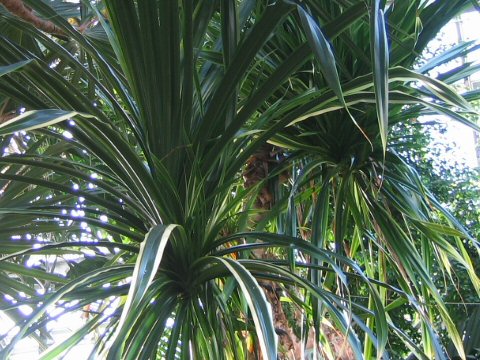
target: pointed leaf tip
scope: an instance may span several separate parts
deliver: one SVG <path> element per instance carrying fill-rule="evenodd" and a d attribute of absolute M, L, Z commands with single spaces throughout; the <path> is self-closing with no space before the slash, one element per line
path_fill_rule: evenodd
<path fill-rule="evenodd" d="M 61 122 L 79 115 L 88 118 L 93 118 L 94 116 L 77 112 L 78 111 L 69 111 L 57 109 L 46 109 L 42 110 L 36 110 L 28 111 L 20 115 L 1 124 L 0 125 L 0 135 L 10 134 L 19 131 L 27 131 L 41 128 Z"/>
<path fill-rule="evenodd" d="M 23 67 L 33 61 L 32 59 L 28 59 L 30 60 L 26 60 L 15 63 L 10 65 L 0 66 L 0 77 L 4 75 L 8 74 L 17 70 Z"/>
<path fill-rule="evenodd" d="M 376 102 L 376 106 L 379 128 L 383 151 L 386 152 L 388 129 L 388 113 L 389 91 L 388 87 L 389 82 L 388 78 L 389 58 L 389 54 L 387 36 L 384 16 L 383 12 L 379 7 L 379 0 L 375 0 L 375 5 L 371 17 L 371 39 L 373 66 L 374 88 Z"/>

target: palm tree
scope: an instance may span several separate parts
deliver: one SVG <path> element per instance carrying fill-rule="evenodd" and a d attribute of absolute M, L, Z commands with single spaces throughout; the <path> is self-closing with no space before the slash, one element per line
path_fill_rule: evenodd
<path fill-rule="evenodd" d="M 335 110 L 342 107 L 328 91 L 328 83 L 321 77 L 313 77 L 310 82 L 315 83 L 318 90 L 297 106 L 309 108 L 315 115 L 307 121 L 295 122 L 273 136 L 271 142 L 290 151 L 300 174 L 292 189 L 301 205 L 300 217 L 294 218 L 300 226 L 313 229 L 309 236 L 318 247 L 331 248 L 340 255 L 354 259 L 363 266 L 368 277 L 397 286 L 407 293 L 416 293 L 436 304 L 438 312 L 425 309 L 430 318 L 440 317 L 446 326 L 452 329 L 450 336 L 460 341 L 436 288 L 430 278 L 434 263 L 438 263 L 444 272 L 449 274 L 451 265 L 449 258 L 455 258 L 462 262 L 460 254 L 444 246 L 446 229 L 438 225 L 438 219 L 442 218 L 444 223 L 461 230 L 461 226 L 440 205 L 422 184 L 414 169 L 407 165 L 397 153 L 398 143 L 392 139 L 384 153 L 384 139 L 377 123 L 378 105 L 377 82 L 381 75 L 373 76 L 371 63 L 364 54 L 375 53 L 375 41 L 368 41 L 368 23 L 357 22 L 346 32 L 334 40 L 337 65 L 343 72 L 342 84 L 346 102 L 351 111 Z M 386 13 L 392 30 L 390 36 L 389 105 L 386 129 L 432 113 L 431 108 L 451 116 L 449 105 L 469 110 L 468 105 L 445 94 L 450 93 L 448 86 L 426 76 L 427 72 L 446 61 L 464 55 L 464 51 L 474 44 L 465 43 L 424 64 L 416 73 L 411 71 L 427 43 L 425 38 L 437 33 L 438 29 L 464 5 L 459 2 L 446 4 L 439 2 L 419 7 L 406 2 L 388 8 Z M 435 22 L 424 21 L 420 30 L 417 23 L 403 14 L 414 12 L 422 20 L 434 12 L 451 14 Z M 432 335 L 427 328 L 422 328 L 423 350 L 430 359 L 435 356 Z M 398 312 L 398 297 L 389 295 L 387 289 L 379 289 L 382 305 Z M 325 21 L 335 16 L 328 5 L 318 6 L 311 8 L 317 17 Z M 442 79 L 448 84 L 455 82 L 471 69 L 460 67 Z M 363 354 L 368 358 L 373 356 L 373 344 L 365 337 Z M 468 258 L 464 264 L 472 277 L 476 277 L 472 264 Z M 369 308 L 374 305 L 374 298 L 369 297 L 360 304 Z M 458 251 L 466 255 L 466 249 L 457 238 Z M 310 273 L 311 280 L 323 283 L 316 273 Z M 333 289 L 341 290 L 337 280 L 330 283 Z M 459 112 L 457 119 L 465 123 L 470 122 Z M 412 88 L 411 82 L 420 83 L 420 89 Z M 433 99 L 431 106 L 422 99 L 427 97 Z M 312 195 L 306 198 L 301 196 L 308 189 Z M 370 319 L 367 326 L 374 327 L 374 321 Z M 318 320 L 323 316 L 320 306 Z M 349 121 L 352 116 L 356 122 Z"/>
<path fill-rule="evenodd" d="M 100 355 L 109 359 L 196 358 L 263 358 L 292 357 L 283 340 L 277 343 L 287 330 L 301 341 L 320 344 L 325 357 L 331 344 L 327 332 L 342 333 L 340 347 L 356 358 L 388 356 L 388 336 L 399 336 L 416 356 L 424 358 L 445 356 L 432 319 L 439 313 L 461 355 L 461 340 L 430 277 L 431 261 L 440 260 L 448 275 L 450 259 L 463 264 L 478 290 L 478 280 L 462 242 L 469 235 L 431 196 L 414 173 L 394 151 L 395 144 L 387 141 L 389 127 L 433 110 L 469 124 L 462 112 L 473 112 L 467 101 L 442 82 L 411 69 L 416 58 L 442 25 L 465 8 L 468 1 L 392 3 L 385 8 L 392 29 L 387 40 L 381 1 L 334 1 L 320 5 L 315 1 L 118 1 L 73 3 L 17 0 L 28 17 L 1 12 L 0 87 L 2 148 L 8 149 L 0 159 L 1 276 L 2 310 L 20 326 L 1 352 L 5 359 L 23 337 L 32 336 L 41 344 L 43 359 L 57 358 L 92 332 L 97 334 L 90 358 Z M 61 313 L 85 311 L 86 323 L 66 340 L 50 346 L 46 324 Z M 389 312 L 407 304 L 420 317 L 424 348 L 391 321 Z M 251 174 L 244 167 L 263 152 L 266 172 L 243 186 Z M 291 312 L 283 329 L 274 322 L 288 308 Z M 264 195 L 269 191 L 268 206 L 258 206 L 257 194 Z M 24 304 L 33 311 L 28 317 L 17 311 Z M 466 66 L 455 72 L 458 76 L 469 73 Z M 443 61 L 462 53 L 454 50 Z"/>

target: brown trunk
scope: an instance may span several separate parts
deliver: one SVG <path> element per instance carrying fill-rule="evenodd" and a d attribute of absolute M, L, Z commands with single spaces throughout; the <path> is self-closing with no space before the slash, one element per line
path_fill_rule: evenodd
<path fill-rule="evenodd" d="M 264 281 L 259 284 L 264 288 L 266 296 L 272 307 L 274 326 L 279 339 L 279 358 L 283 360 L 291 360 L 302 359 L 302 344 L 300 339 L 295 334 L 288 321 L 280 300 L 280 293 L 282 290 L 274 281 Z"/>
<path fill-rule="evenodd" d="M 272 166 L 276 161 L 272 155 L 273 151 L 273 147 L 267 143 L 262 146 L 248 159 L 243 173 L 244 185 L 245 188 L 249 188 L 256 185 L 260 182 L 265 181 L 268 177 Z M 254 205 L 256 209 L 267 210 L 271 207 L 273 200 L 273 196 L 270 191 L 266 182 L 258 194 Z"/>
<path fill-rule="evenodd" d="M 267 180 L 274 167 L 280 163 L 282 157 L 278 156 L 279 152 L 271 144 L 264 144 L 259 150 L 248 159 L 243 173 L 244 187 L 249 188 L 257 185 L 263 181 L 263 186 L 259 191 L 254 203 L 255 209 L 263 211 L 250 219 L 252 227 L 263 219 L 263 212 L 267 211 L 274 205 L 275 199 L 269 188 Z M 302 341 L 295 334 L 280 300 L 280 289 L 276 282 L 263 280 L 259 283 L 263 288 L 267 299 L 271 305 L 275 329 L 279 339 L 279 358 L 286 360 L 300 360 L 304 358 Z M 323 324 L 322 330 L 334 354 L 336 360 L 354 360 L 354 354 L 344 335 L 333 327 Z M 316 337 L 312 326 L 309 332 L 305 349 L 312 350 L 317 346 Z M 262 259 L 271 258 L 273 254 L 269 254 L 263 249 L 253 250 L 253 256 Z M 251 349 L 249 360 L 262 359 L 261 353 Z M 301 315 L 299 311 L 290 321 L 302 322 Z M 301 230 L 301 235 L 306 241 L 310 236 L 309 231 Z M 301 209 L 298 209 L 299 220 L 303 224 L 303 215 Z M 322 354 L 322 349 L 317 348 L 319 354 Z M 286 174 L 279 175 L 286 179 Z"/>
<path fill-rule="evenodd" d="M 0 114 L 0 124 L 1 124 L 16 117 L 16 114 L 12 113 L 8 113 L 6 114 Z"/>
<path fill-rule="evenodd" d="M 257 152 L 248 159 L 243 173 L 244 187 L 249 188 L 263 182 L 263 186 L 258 193 L 254 203 L 254 208 L 262 212 L 251 218 L 252 227 L 263 219 L 263 212 L 269 210 L 273 206 L 275 199 L 268 185 L 267 179 L 273 168 L 280 163 L 281 157 L 276 149 L 271 144 L 264 144 Z M 263 287 L 267 299 L 271 305 L 275 330 L 279 338 L 279 353 L 280 359 L 293 360 L 302 358 L 302 346 L 301 342 L 294 333 L 281 304 L 278 285 L 272 281 L 263 281 L 259 284 Z M 265 249 L 254 250 L 254 256 L 258 258 L 267 258 L 272 256 L 266 253 Z"/>
<path fill-rule="evenodd" d="M 344 334 L 332 327 L 326 324 L 322 325 L 322 330 L 325 336 L 328 340 L 328 342 L 333 351 L 336 360 L 354 360 L 355 358 L 353 351 Z"/>

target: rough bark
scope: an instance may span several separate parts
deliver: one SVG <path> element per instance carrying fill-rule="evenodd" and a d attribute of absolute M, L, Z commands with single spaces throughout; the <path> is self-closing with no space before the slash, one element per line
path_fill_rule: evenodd
<path fill-rule="evenodd" d="M 244 185 L 245 188 L 249 188 L 258 184 L 258 183 L 266 180 L 270 172 L 272 164 L 275 163 L 275 159 L 272 155 L 273 149 L 271 145 L 265 144 L 248 159 L 243 173 Z M 266 183 L 259 192 L 259 193 L 254 204 L 255 208 L 265 210 L 270 209 L 273 201 L 273 197 Z"/>
<path fill-rule="evenodd" d="M 302 359 L 302 344 L 300 339 L 295 334 L 288 321 L 280 300 L 280 294 L 281 290 L 275 282 L 269 281 L 264 281 L 259 284 L 264 288 L 265 295 L 272 307 L 273 319 L 276 332 L 279 338 L 280 351 L 279 352 L 280 359 L 285 360 L 291 360 Z"/>
<path fill-rule="evenodd" d="M 1 124 L 9 120 L 14 118 L 15 116 L 16 118 L 16 114 L 12 113 L 9 113 L 5 114 L 0 114 L 0 124 Z"/>
<path fill-rule="evenodd" d="M 330 345 L 335 355 L 335 360 L 354 360 L 355 358 L 353 351 L 344 334 L 343 334 L 338 330 L 328 325 L 322 324 L 322 331 L 326 338 L 327 338 Z"/>
<path fill-rule="evenodd" d="M 254 225 L 263 219 L 263 212 L 269 210 L 274 204 L 275 199 L 268 185 L 268 178 L 273 168 L 279 164 L 282 160 L 281 153 L 270 144 L 265 144 L 248 159 L 243 173 L 244 187 L 249 188 L 263 182 L 263 187 L 259 190 L 254 203 L 254 208 L 263 211 L 251 218 L 252 225 Z M 301 342 L 294 333 L 292 328 L 289 323 L 281 303 L 278 291 L 278 285 L 272 281 L 262 281 L 261 285 L 264 289 L 265 294 L 267 299 L 271 305 L 275 329 L 279 339 L 280 359 L 293 360 L 302 358 L 302 346 Z M 264 249 L 259 249 L 254 251 L 254 256 L 258 258 L 266 258 L 270 256 Z"/>
<path fill-rule="evenodd" d="M 263 212 L 272 208 L 275 201 L 274 197 L 269 188 L 267 180 L 274 167 L 278 165 L 282 160 L 281 153 L 271 145 L 265 144 L 254 154 L 248 159 L 243 173 L 244 187 L 249 188 L 258 184 L 264 181 L 264 185 L 259 191 L 255 200 L 254 205 L 255 209 L 263 211 L 250 219 L 253 226 L 264 218 Z M 263 287 L 267 299 L 272 307 L 273 320 L 276 331 L 279 337 L 280 359 L 285 360 L 299 360 L 304 358 L 302 341 L 295 334 L 291 325 L 290 325 L 281 302 L 277 284 L 272 281 L 263 281 L 259 284 Z M 344 335 L 339 331 L 326 324 L 322 324 L 322 331 L 330 345 L 333 351 L 336 360 L 353 360 L 354 356 L 353 352 Z M 309 332 L 305 349 L 310 350 L 317 346 L 316 337 L 312 326 Z M 254 251 L 253 256 L 260 258 L 269 258 L 273 255 L 266 253 L 265 249 L 259 249 Z M 261 355 L 252 349 L 251 358 L 262 359 Z M 300 234 L 306 240 L 310 237 L 310 233 L 305 231 Z M 299 218 L 303 220 L 303 213 L 299 210 Z M 322 354 L 322 349 L 318 349 L 318 353 Z M 279 175 L 286 178 L 285 174 Z"/>

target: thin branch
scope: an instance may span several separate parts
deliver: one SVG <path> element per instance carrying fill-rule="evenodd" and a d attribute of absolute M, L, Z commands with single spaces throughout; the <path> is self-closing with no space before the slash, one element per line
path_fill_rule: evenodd
<path fill-rule="evenodd" d="M 32 9 L 26 6 L 25 5 L 22 0 L 0 0 L 0 4 L 1 4 L 12 14 L 31 24 L 40 30 L 51 34 L 58 35 L 64 35 L 64 32 L 53 23 L 51 21 L 42 19 L 35 15 Z"/>

